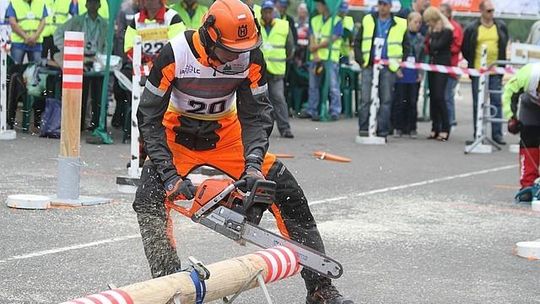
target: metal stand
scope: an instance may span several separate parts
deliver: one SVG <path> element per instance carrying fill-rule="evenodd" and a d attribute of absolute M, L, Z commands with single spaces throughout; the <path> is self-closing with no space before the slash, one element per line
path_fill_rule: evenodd
<path fill-rule="evenodd" d="M 361 144 L 367 144 L 382 145 L 386 144 L 386 138 L 377 136 L 377 116 L 380 104 L 379 93 L 379 80 L 380 70 L 384 67 L 380 64 L 380 60 L 384 43 L 384 39 L 376 38 L 374 42 L 375 48 L 375 59 L 373 67 L 373 73 L 371 93 L 371 103 L 369 117 L 368 136 L 362 136 L 358 135 L 355 140 L 356 143 Z"/>
<path fill-rule="evenodd" d="M 4 24 L 4 18 L 3 14 L 0 18 L 0 86 L 0 140 L 12 140 L 16 138 L 16 132 L 13 130 L 9 130 L 7 124 L 7 51 L 9 36 L 8 29 L 9 25 Z"/>
<path fill-rule="evenodd" d="M 245 283 L 237 293 L 236 293 L 229 299 L 226 297 L 223 298 L 223 303 L 228 304 L 233 303 L 234 300 L 256 279 L 264 294 L 267 302 L 268 304 L 272 304 L 273 303 L 271 299 L 265 283 L 263 278 L 261 274 L 263 269 L 259 269 L 250 279 L 250 280 Z"/>
<path fill-rule="evenodd" d="M 116 180 L 118 191 L 124 193 L 135 193 L 140 181 L 141 169 L 139 166 L 139 134 L 137 116 L 136 116 L 140 100 L 141 92 L 140 82 L 141 78 L 142 40 L 140 36 L 135 36 L 133 46 L 133 71 L 132 82 L 131 119 L 131 131 L 130 150 L 131 154 L 130 163 L 130 167 L 128 170 L 128 176 L 119 176 Z"/>
<path fill-rule="evenodd" d="M 484 71 L 479 77 L 478 92 L 477 115 L 475 124 L 476 128 L 475 141 L 469 145 L 465 145 L 464 154 L 474 153 L 485 154 L 492 153 L 493 147 L 500 151 L 501 149 L 495 142 L 486 135 L 486 131 L 490 122 L 503 122 L 503 119 L 496 119 L 491 117 L 490 112 L 491 107 L 489 103 L 488 90 L 485 88 L 489 88 L 488 83 L 489 75 L 485 72 L 487 65 L 487 47 L 482 44 L 481 55 L 481 67 Z"/>

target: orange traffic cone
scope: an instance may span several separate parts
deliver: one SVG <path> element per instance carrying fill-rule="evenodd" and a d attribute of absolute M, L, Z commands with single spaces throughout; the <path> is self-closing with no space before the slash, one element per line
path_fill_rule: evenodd
<path fill-rule="evenodd" d="M 319 159 L 324 160 L 329 160 L 339 162 L 351 162 L 351 159 L 349 158 L 344 157 L 328 153 L 320 151 L 315 151 L 313 154 L 313 156 Z"/>

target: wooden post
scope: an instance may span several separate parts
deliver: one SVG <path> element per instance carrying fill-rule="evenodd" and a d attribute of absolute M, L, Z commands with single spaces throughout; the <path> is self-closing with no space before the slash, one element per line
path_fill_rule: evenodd
<path fill-rule="evenodd" d="M 251 279 L 260 271 L 265 283 L 277 281 L 297 274 L 300 270 L 298 257 L 293 251 L 285 247 L 280 246 L 220 262 L 207 266 L 211 276 L 205 282 L 205 294 L 201 294 L 201 288 L 196 288 L 194 284 L 200 284 L 192 278 L 189 272 L 182 272 L 134 284 L 67 302 L 61 304 L 93 303 L 100 304 L 164 304 L 175 298 L 182 304 L 195 303 L 197 298 L 203 298 L 205 302 L 211 302 L 239 292 L 244 285 L 249 282 L 245 290 L 257 287 L 259 282 Z"/>
<path fill-rule="evenodd" d="M 80 32 L 71 32 L 67 31 L 64 36 L 62 98 L 61 128 L 60 149 L 58 172 L 58 178 L 57 197 L 60 199 L 66 199 L 77 200 L 79 197 L 80 173 L 80 134 L 83 69 L 84 51 L 84 33 Z"/>

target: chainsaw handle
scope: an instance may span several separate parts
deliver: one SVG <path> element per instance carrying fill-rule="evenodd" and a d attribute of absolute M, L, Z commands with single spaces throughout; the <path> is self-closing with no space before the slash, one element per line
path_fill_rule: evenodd
<path fill-rule="evenodd" d="M 246 185 L 247 183 L 248 182 L 244 179 L 240 179 L 240 180 L 235 181 L 233 184 L 235 188 L 241 187 Z"/>

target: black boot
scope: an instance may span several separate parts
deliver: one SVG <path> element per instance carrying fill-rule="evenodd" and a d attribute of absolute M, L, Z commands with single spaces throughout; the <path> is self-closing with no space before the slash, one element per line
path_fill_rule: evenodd
<path fill-rule="evenodd" d="M 354 304 L 353 300 L 346 299 L 341 295 L 334 285 L 330 284 L 329 285 L 321 286 L 320 288 L 316 289 L 308 294 L 306 298 L 306 304 Z"/>

